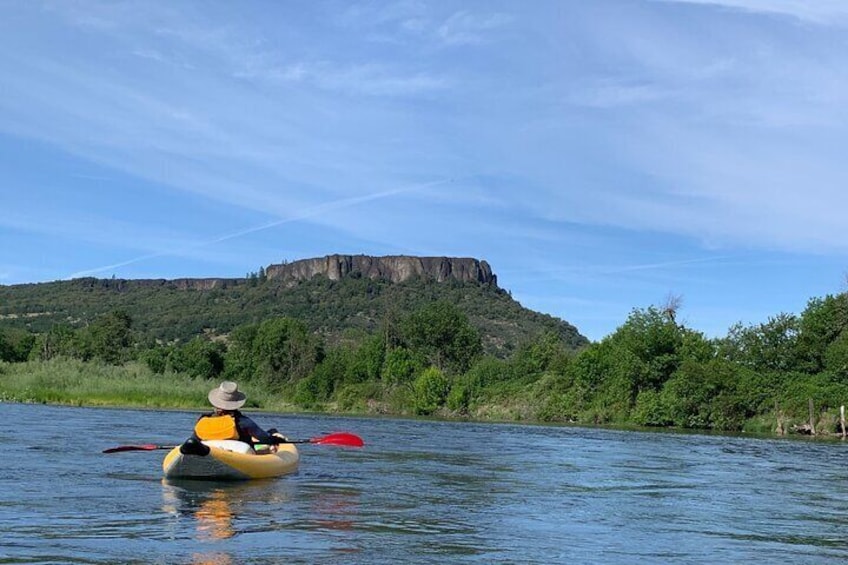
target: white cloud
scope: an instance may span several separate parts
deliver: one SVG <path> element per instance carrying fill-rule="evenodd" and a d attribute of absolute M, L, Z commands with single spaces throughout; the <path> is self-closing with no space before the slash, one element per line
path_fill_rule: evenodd
<path fill-rule="evenodd" d="M 374 63 L 363 63 L 354 65 L 340 66 L 328 61 L 298 62 L 279 67 L 254 68 L 237 72 L 235 76 L 248 79 L 268 80 L 273 82 L 310 84 L 325 90 L 386 97 L 418 95 L 445 89 L 450 86 L 450 81 L 444 77 L 424 72 L 410 73 L 397 72 L 385 65 Z"/>
<path fill-rule="evenodd" d="M 507 14 L 499 13 L 478 14 L 463 10 L 453 14 L 437 28 L 437 33 L 443 42 L 449 45 L 471 45 L 483 43 L 491 32 L 510 23 L 513 18 Z"/>
<path fill-rule="evenodd" d="M 298 27 L 284 18 L 211 18 L 199 4 L 53 5 L 67 20 L 43 25 L 82 35 L 34 44 L 7 34 L 1 60 L 5 91 L 0 103 L 0 128 L 8 134 L 38 140 L 114 170 L 279 218 L 347 198 L 360 198 L 413 179 L 470 175 L 486 170 L 504 183 L 496 189 L 483 183 L 453 197 L 439 191 L 425 204 L 463 209 L 475 206 L 515 212 L 524 228 L 538 218 L 681 235 L 712 246 L 747 245 L 788 248 L 843 248 L 840 187 L 845 185 L 839 158 L 832 151 L 844 136 L 848 65 L 833 46 L 844 39 L 838 29 L 812 30 L 781 18 L 756 18 L 750 14 L 792 12 L 806 21 L 837 20 L 844 11 L 832 2 L 806 9 L 799 2 L 702 2 L 697 22 L 668 9 L 669 2 L 620 3 L 549 3 L 511 15 L 501 11 L 505 4 L 358 3 L 339 15 L 320 3 Z M 350 224 L 347 232 L 378 238 L 380 227 Z M 394 48 L 371 44 L 374 34 L 397 41 Z M 314 223 L 328 222 L 319 214 L 309 218 Z"/>
<path fill-rule="evenodd" d="M 575 91 L 569 101 L 576 105 L 598 108 L 611 108 L 657 102 L 674 95 L 674 92 L 665 87 L 648 84 L 629 84 L 611 79 L 597 81 L 594 85 L 586 86 Z"/>
<path fill-rule="evenodd" d="M 711 6 L 718 6 L 753 13 L 775 14 L 789 16 L 818 24 L 836 24 L 843 25 L 848 23 L 848 4 L 843 0 L 653 0 L 662 2 L 696 4 Z"/>

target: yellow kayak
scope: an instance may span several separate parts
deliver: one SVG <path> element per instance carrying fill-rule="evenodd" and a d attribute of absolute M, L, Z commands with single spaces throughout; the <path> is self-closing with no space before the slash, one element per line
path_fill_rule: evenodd
<path fill-rule="evenodd" d="M 170 479 L 240 480 L 259 479 L 277 477 L 296 472 L 299 462 L 299 454 L 295 445 L 291 443 L 277 445 L 275 452 L 257 453 L 246 443 L 233 440 L 210 440 L 201 442 L 186 443 L 171 450 L 163 460 L 163 469 L 165 477 Z"/>

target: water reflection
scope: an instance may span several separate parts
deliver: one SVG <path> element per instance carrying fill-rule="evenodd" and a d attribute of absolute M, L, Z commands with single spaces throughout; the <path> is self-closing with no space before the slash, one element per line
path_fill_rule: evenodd
<path fill-rule="evenodd" d="M 243 532 L 245 527 L 249 527 L 250 520 L 240 520 L 240 516 L 251 515 L 247 507 L 255 503 L 279 505 L 287 500 L 287 496 L 275 489 L 268 488 L 268 482 L 250 483 L 235 483 L 200 481 L 169 481 L 162 479 L 163 511 L 180 519 L 189 519 L 193 524 L 194 539 L 201 543 L 219 542 L 233 538 Z M 193 553 L 191 563 L 199 565 L 229 565 L 235 562 L 232 556 L 229 552 L 216 548 L 212 551 Z"/>
<path fill-rule="evenodd" d="M 232 557 L 229 553 L 223 552 L 210 552 L 208 553 L 196 553 L 192 554 L 192 558 L 191 565 L 232 565 L 234 562 Z"/>
<path fill-rule="evenodd" d="M 353 530 L 356 524 L 359 510 L 359 492 L 353 489 L 337 488 L 328 488 L 324 489 L 316 489 L 310 493 L 309 513 L 315 517 L 314 524 L 318 529 L 338 531 L 348 531 Z"/>
<path fill-rule="evenodd" d="M 233 513 L 226 495 L 223 491 L 215 491 L 212 498 L 202 502 L 199 507 L 195 510 L 194 515 L 197 520 L 198 539 L 203 540 L 215 540 L 226 539 L 234 536 L 235 534 L 232 524 L 233 518 Z"/>

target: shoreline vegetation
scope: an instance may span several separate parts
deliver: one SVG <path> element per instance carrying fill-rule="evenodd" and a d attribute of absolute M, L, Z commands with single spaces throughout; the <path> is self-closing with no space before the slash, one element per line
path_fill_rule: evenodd
<path fill-rule="evenodd" d="M 369 329 L 356 328 L 331 341 L 307 320 L 273 314 L 232 328 L 226 334 L 204 331 L 164 342 L 135 327 L 131 315 L 119 309 L 100 314 L 75 325 L 56 323 L 42 331 L 0 326 L 0 401 L 145 408 L 204 409 L 208 390 L 223 380 L 233 380 L 250 393 L 247 408 L 264 411 L 434 418 L 483 422 L 553 423 L 780 435 L 794 433 L 828 437 L 844 433 L 840 410 L 848 401 L 848 294 L 811 299 L 801 316 L 780 314 L 759 325 L 733 326 L 723 338 L 710 338 L 676 321 L 677 299 L 662 307 L 636 308 L 617 330 L 598 342 L 575 344 L 573 335 L 542 327 L 498 356 L 485 347 L 480 326 L 481 303 L 476 303 L 474 322 L 460 300 L 440 299 L 424 293 L 403 311 L 388 311 Z M 453 286 L 451 292 L 470 295 L 473 287 Z"/>
<path fill-rule="evenodd" d="M 218 381 L 194 378 L 175 374 L 157 375 L 144 366 L 135 362 L 120 366 L 109 366 L 102 363 L 69 359 L 50 360 L 15 364 L 0 362 L 0 403 L 36 404 L 88 408 L 100 408 L 138 410 L 171 410 L 203 412 L 209 410 L 207 392 L 218 385 Z M 262 391 L 249 390 L 245 410 L 261 413 L 326 415 L 334 415 L 352 417 L 393 417 L 496 424 L 515 423 L 534 425 L 571 425 L 589 428 L 598 427 L 628 431 L 667 431 L 685 433 L 718 433 L 735 436 L 741 433 L 755 437 L 774 437 L 774 430 L 768 428 L 768 422 L 735 431 L 719 431 L 674 427 L 657 428 L 625 423 L 552 422 L 535 419 L 524 419 L 523 415 L 533 412 L 529 407 L 489 406 L 480 417 L 473 418 L 465 415 L 444 411 L 428 416 L 417 415 L 412 412 L 390 413 L 370 402 L 360 408 L 343 411 L 331 404 L 306 410 L 273 395 L 263 395 Z M 838 437 L 840 433 L 818 433 L 817 438 Z"/>

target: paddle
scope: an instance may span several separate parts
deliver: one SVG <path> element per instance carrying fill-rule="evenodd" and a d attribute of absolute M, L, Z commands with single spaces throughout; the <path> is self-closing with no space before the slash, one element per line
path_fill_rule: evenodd
<path fill-rule="evenodd" d="M 322 436 L 308 439 L 290 440 L 285 440 L 278 443 L 299 444 L 307 444 L 332 445 L 350 447 L 361 447 L 365 444 L 362 438 L 354 434 L 345 432 L 337 432 Z M 126 445 L 105 449 L 101 453 L 111 453 L 131 451 L 147 451 L 171 449 L 179 446 L 173 446 L 150 444 L 142 444 L 140 445 Z"/>
<path fill-rule="evenodd" d="M 305 443 L 325 445 L 332 445 L 352 447 L 362 447 L 364 443 L 363 439 L 355 434 L 344 432 L 336 432 L 321 437 L 317 437 L 306 440 L 287 440 L 280 443 L 296 443 L 298 444 Z"/>

